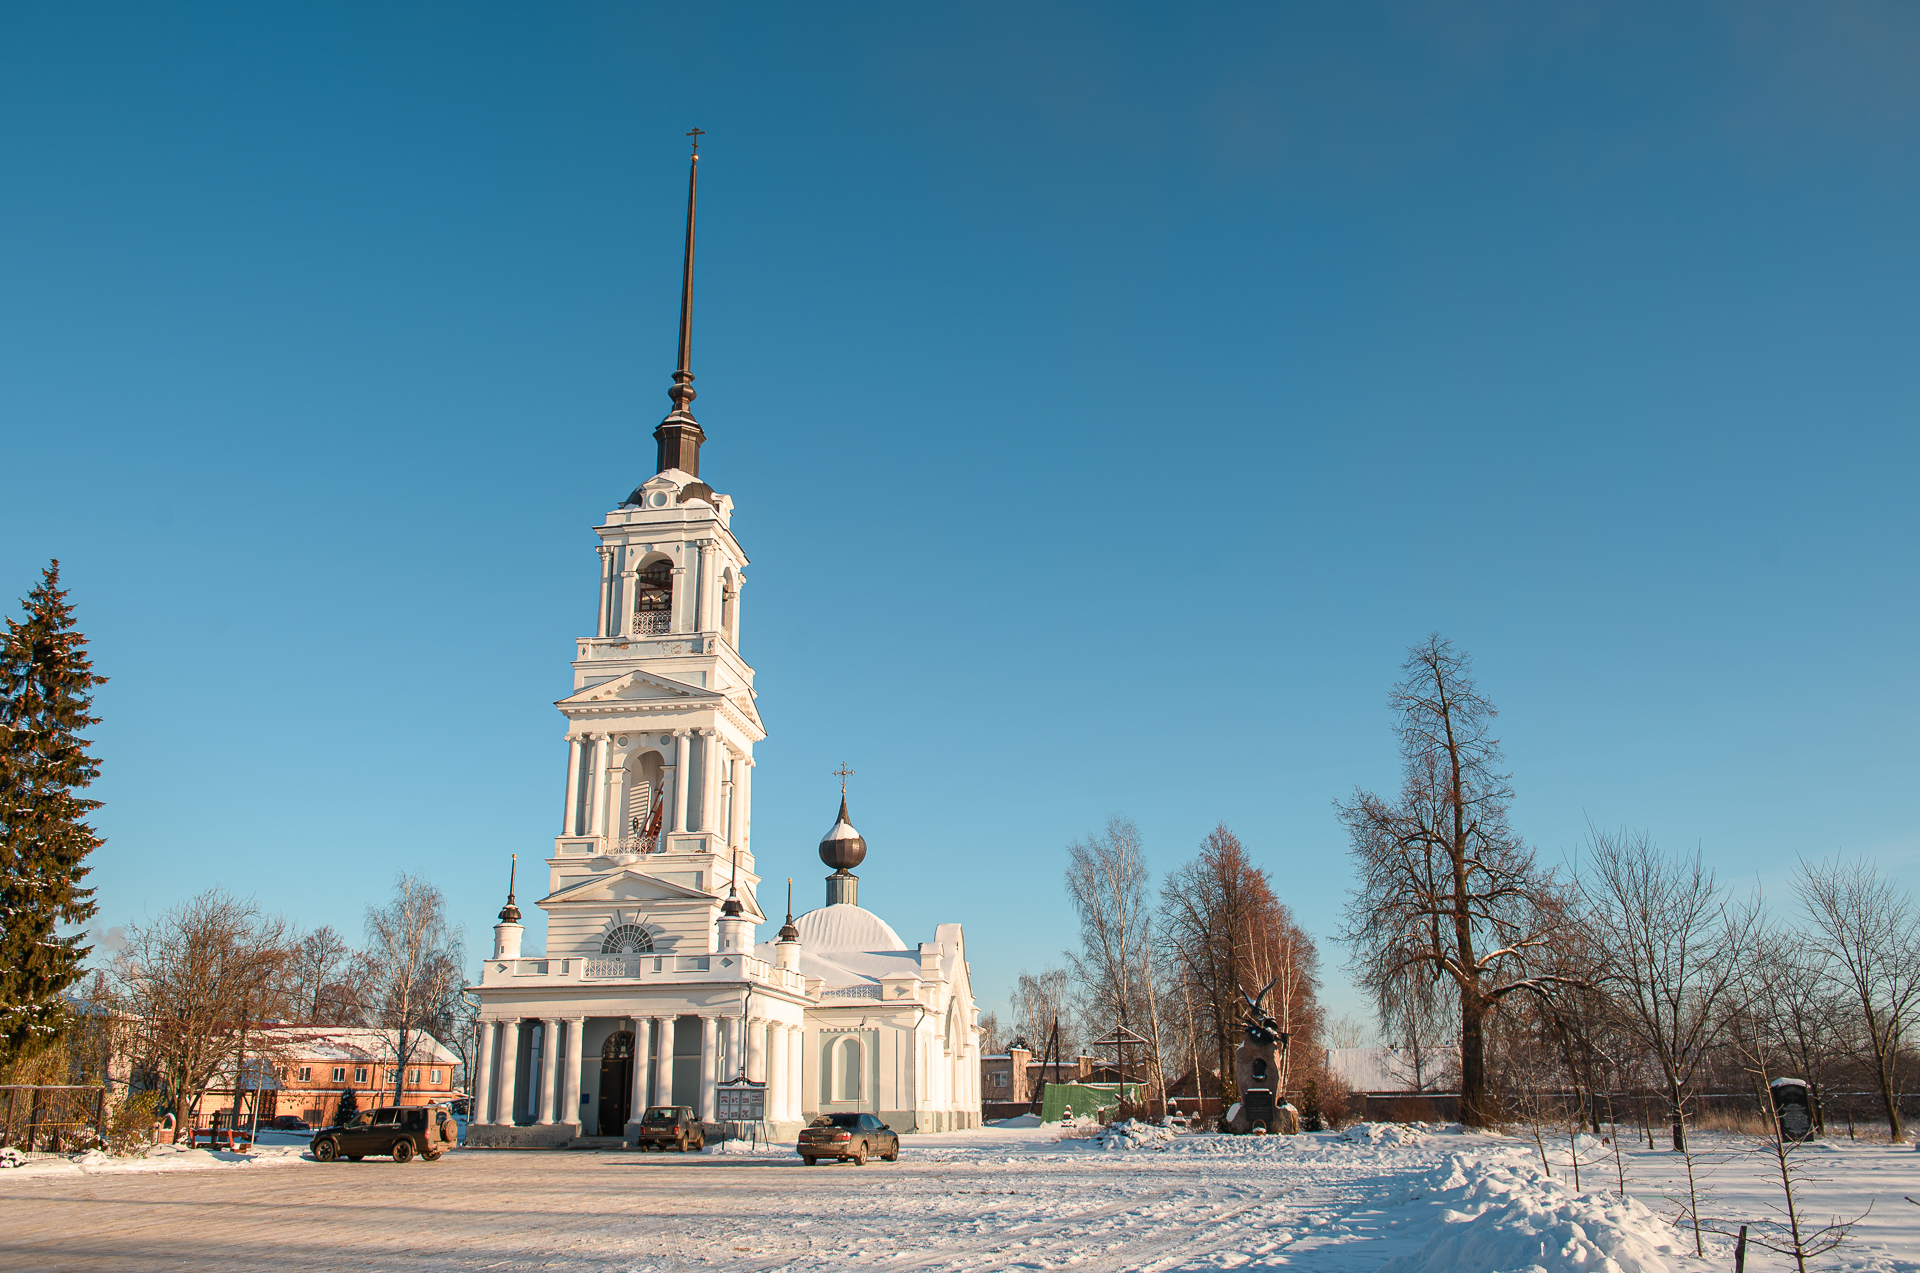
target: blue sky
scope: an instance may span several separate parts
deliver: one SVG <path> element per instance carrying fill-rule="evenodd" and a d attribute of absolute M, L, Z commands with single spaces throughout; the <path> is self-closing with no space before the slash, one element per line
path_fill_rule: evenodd
<path fill-rule="evenodd" d="M 1 594 L 20 597 L 57 555 L 102 671 L 100 924 L 122 924 L 216 883 L 350 933 L 399 868 L 437 880 L 482 945 L 513 853 L 541 856 L 559 822 L 569 642 L 593 622 L 593 523 L 649 470 L 672 363 L 686 129 L 707 129 L 695 354 L 707 478 L 738 501 L 735 528 L 754 560 L 742 617 L 771 736 L 756 754 L 758 866 L 815 904 L 838 762 L 854 766 L 854 817 L 871 844 L 861 896 L 914 942 L 959 919 L 988 1005 L 1073 940 L 1059 884 L 1064 845 L 1121 812 L 1140 822 L 1156 869 L 1175 867 L 1219 820 L 1242 836 L 1310 929 L 1333 931 L 1349 875 L 1334 800 L 1398 781 L 1385 697 L 1405 647 L 1437 629 L 1470 650 L 1501 716 L 1521 832 L 1557 861 L 1596 823 L 1640 827 L 1780 896 L 1796 854 L 1864 853 L 1917 882 L 1916 297 L 1920 297 L 1920 11 L 1899 4 L 1198 6 L 10 5 L 0 10 Z M 1355 1007 L 1331 941 L 1322 948 L 1334 1007 Z"/>

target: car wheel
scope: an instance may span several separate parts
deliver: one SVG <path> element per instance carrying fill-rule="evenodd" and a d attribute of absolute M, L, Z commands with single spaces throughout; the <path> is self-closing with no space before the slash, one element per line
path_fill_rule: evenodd
<path fill-rule="evenodd" d="M 896 1162 L 898 1158 L 898 1145 L 896 1141 L 883 1156 L 884 1161 L 891 1162 Z"/>
<path fill-rule="evenodd" d="M 683 1136 L 676 1138 L 675 1145 L 676 1151 L 684 1154 L 688 1148 L 688 1140 Z"/>
<path fill-rule="evenodd" d="M 864 1142 L 860 1147 L 854 1150 L 850 1160 L 855 1166 L 864 1166 L 867 1160 L 867 1151 Z"/>
<path fill-rule="evenodd" d="M 696 1138 L 694 1146 L 696 1150 L 704 1151 L 704 1132 Z"/>
<path fill-rule="evenodd" d="M 814 1166 L 818 1160 L 813 1156 L 803 1156 L 802 1159 L 804 1165 L 808 1167 Z"/>
<path fill-rule="evenodd" d="M 332 1162 L 337 1160 L 339 1156 L 339 1146 L 337 1142 L 332 1140 L 322 1140 L 312 1145 L 312 1153 L 317 1162 Z"/>
<path fill-rule="evenodd" d="M 434 1152 L 427 1152 L 422 1155 L 424 1161 L 431 1162 L 435 1162 L 444 1156 L 444 1151 L 438 1151 Z"/>
<path fill-rule="evenodd" d="M 410 1140 L 402 1139 L 395 1142 L 391 1149 L 391 1156 L 394 1162 L 403 1164 L 410 1161 L 414 1155 L 414 1146 Z"/>

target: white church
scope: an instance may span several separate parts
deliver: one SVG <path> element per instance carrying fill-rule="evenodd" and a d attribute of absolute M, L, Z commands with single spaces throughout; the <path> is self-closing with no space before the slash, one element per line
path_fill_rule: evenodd
<path fill-rule="evenodd" d="M 755 936 L 767 919 L 751 836 L 753 746 L 767 735 L 755 706 L 754 671 L 740 654 L 746 557 L 730 526 L 734 503 L 699 478 L 703 431 L 691 413 L 690 327 L 698 148 L 690 177 L 679 352 L 670 413 L 655 431 L 658 470 L 597 525 L 599 570 L 595 634 L 576 641 L 571 695 L 559 701 L 568 743 L 563 818 L 545 867 L 546 952 L 527 955 L 512 882 L 477 993 L 481 1009 L 470 1146 L 561 1146 L 583 1138 L 631 1138 L 646 1106 L 690 1105 L 710 1127 L 758 1106 L 774 1138 L 788 1139 L 820 1112 L 873 1112 L 897 1132 L 950 1130 L 979 1124 L 979 1029 L 961 925 L 949 922 L 912 947 L 856 899 L 865 843 L 849 822 L 845 800 L 818 852 L 829 867 L 825 905 L 787 920 L 770 943 Z"/>

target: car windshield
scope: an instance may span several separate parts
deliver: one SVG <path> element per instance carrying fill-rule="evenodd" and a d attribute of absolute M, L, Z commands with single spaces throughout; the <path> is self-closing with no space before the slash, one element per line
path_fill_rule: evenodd
<path fill-rule="evenodd" d="M 659 1124 L 670 1124 L 677 1121 L 677 1111 L 675 1107 L 655 1107 L 647 1111 L 644 1118 L 644 1123 Z"/>

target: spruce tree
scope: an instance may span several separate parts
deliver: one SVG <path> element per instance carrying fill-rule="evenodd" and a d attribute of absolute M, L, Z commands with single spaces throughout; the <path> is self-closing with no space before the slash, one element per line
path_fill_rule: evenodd
<path fill-rule="evenodd" d="M 355 1090 L 349 1086 L 344 1092 L 339 1100 L 333 1121 L 335 1126 L 344 1126 L 352 1122 L 358 1113 L 358 1103 Z"/>
<path fill-rule="evenodd" d="M 0 657 L 0 1063 L 31 1055 L 58 1037 L 65 1014 L 62 992 L 80 979 L 89 950 L 80 934 L 59 936 L 57 924 L 80 924 L 94 916 L 93 889 L 81 887 L 87 856 L 103 842 L 82 819 L 101 803 L 75 794 L 98 776 L 99 768 L 81 731 L 99 719 L 89 714 L 92 689 L 105 681 L 93 673 L 84 637 L 76 630 L 54 560 L 25 602 L 25 620 L 8 619 Z"/>

